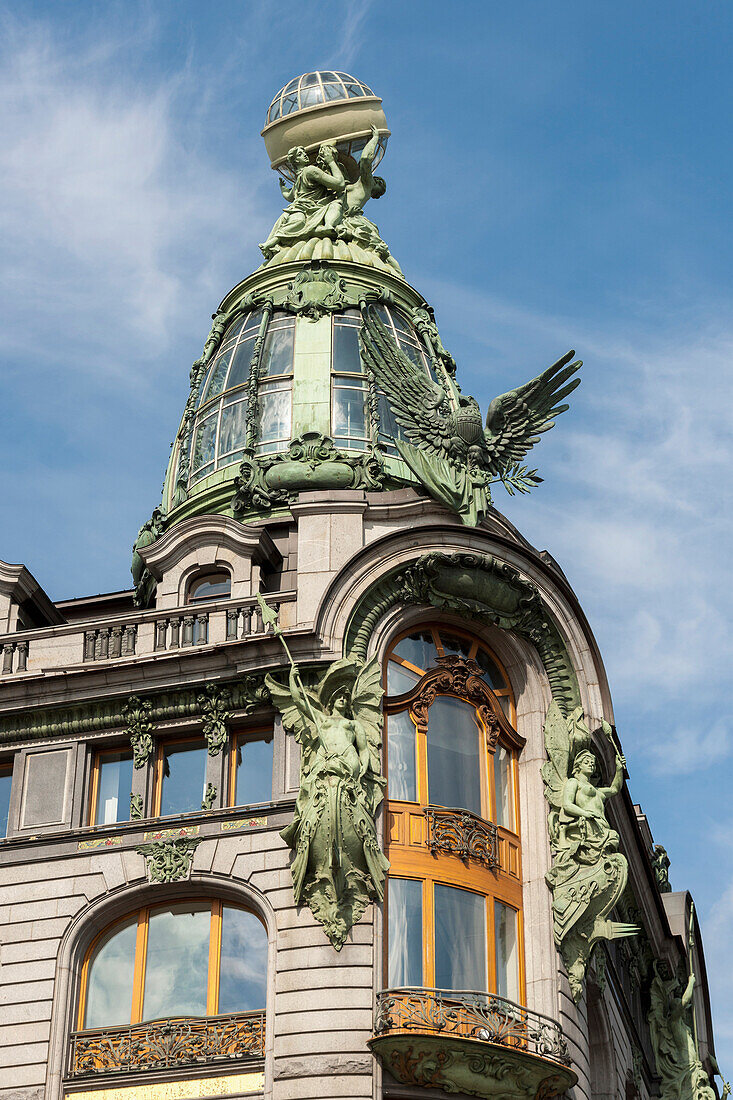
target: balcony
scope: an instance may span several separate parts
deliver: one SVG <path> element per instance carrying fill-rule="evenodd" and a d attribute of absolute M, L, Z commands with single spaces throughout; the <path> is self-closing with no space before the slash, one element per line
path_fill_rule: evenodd
<path fill-rule="evenodd" d="M 495 995 L 478 992 L 409 987 L 385 990 L 378 994 L 373 1036 L 369 1044 L 389 1073 L 401 1083 L 488 1098 L 500 1095 L 505 1100 L 547 1100 L 561 1095 L 578 1081 L 570 1066 L 570 1059 L 561 1028 L 555 1021 Z"/>
<path fill-rule="evenodd" d="M 68 1078 L 75 1081 L 92 1076 L 153 1072 L 189 1067 L 241 1064 L 245 1063 L 256 1071 L 264 1058 L 265 1036 L 265 1013 L 261 1011 L 210 1017 L 186 1017 L 158 1020 L 136 1025 L 95 1029 L 72 1033 Z"/>

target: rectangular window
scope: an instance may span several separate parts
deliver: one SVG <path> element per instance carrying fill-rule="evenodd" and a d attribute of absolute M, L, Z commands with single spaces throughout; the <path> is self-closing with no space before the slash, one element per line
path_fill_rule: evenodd
<path fill-rule="evenodd" d="M 427 741 L 429 802 L 437 805 L 465 809 L 482 816 L 482 783 L 485 760 L 481 734 L 474 707 L 458 699 L 440 695 L 430 707 Z"/>
<path fill-rule="evenodd" d="M 0 766 L 0 838 L 4 838 L 7 835 L 12 777 L 12 764 L 4 764 Z"/>
<path fill-rule="evenodd" d="M 176 905 L 175 910 L 160 908 L 150 913 L 147 937 L 147 953 L 142 1020 L 151 1020 L 174 1015 L 206 1016 L 207 1010 L 207 986 L 209 967 L 209 948 L 211 917 L 211 902 L 194 902 L 187 906 Z"/>
<path fill-rule="evenodd" d="M 266 453 L 281 450 L 290 441 L 291 431 L 291 398 L 292 382 L 290 378 L 276 381 L 262 383 L 258 390 L 259 412 L 259 441 L 257 447 L 258 453 Z"/>
<path fill-rule="evenodd" d="M 237 736 L 233 753 L 230 802 L 231 806 L 246 806 L 270 802 L 272 798 L 273 747 L 273 736 L 271 732 L 267 736 L 250 734 Z"/>
<path fill-rule="evenodd" d="M 334 439 L 344 447 L 354 450 L 368 450 L 369 441 L 368 391 L 365 383 L 359 382 L 357 378 L 350 376 L 334 375 L 332 387 L 332 434 Z"/>
<path fill-rule="evenodd" d="M 518 938 L 517 931 L 517 911 L 495 900 L 494 906 L 495 957 L 496 961 L 496 993 L 515 1002 L 519 1000 Z"/>
<path fill-rule="evenodd" d="M 196 740 L 176 743 L 165 743 L 160 746 L 158 760 L 158 813 L 162 816 L 178 815 L 201 810 L 205 795 L 206 779 L 207 748 L 205 742 Z"/>
<path fill-rule="evenodd" d="M 389 946 L 388 969 L 388 985 L 393 988 L 404 986 L 423 986 L 422 954 L 423 924 L 422 881 L 397 878 L 390 876 L 388 887 L 388 940 Z"/>
<path fill-rule="evenodd" d="M 496 810 L 496 824 L 509 830 L 515 831 L 512 794 L 513 778 L 512 757 L 505 747 L 499 744 L 496 748 L 494 755 L 494 783 Z"/>
<path fill-rule="evenodd" d="M 293 370 L 295 330 L 295 318 L 279 316 L 273 318 L 268 327 L 262 354 L 260 377 L 267 378 L 282 375 L 291 374 Z"/>
<path fill-rule="evenodd" d="M 417 801 L 416 759 L 416 733 L 414 725 L 407 710 L 392 714 L 387 717 L 388 745 L 389 798 L 402 801 Z"/>
<path fill-rule="evenodd" d="M 132 753 L 128 751 L 105 751 L 97 754 L 95 759 L 92 788 L 92 803 L 90 817 L 90 825 L 106 825 L 129 820 L 133 770 Z"/>
<path fill-rule="evenodd" d="M 486 901 L 484 897 L 459 888 L 436 884 L 434 889 L 435 965 L 435 986 L 444 989 L 483 990 L 487 988 L 487 956 Z"/>

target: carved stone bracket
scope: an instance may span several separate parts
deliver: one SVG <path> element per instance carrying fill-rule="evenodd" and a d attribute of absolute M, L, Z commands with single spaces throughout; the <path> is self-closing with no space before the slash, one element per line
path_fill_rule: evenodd
<path fill-rule="evenodd" d="M 466 862 L 470 859 L 477 860 L 488 868 L 499 867 L 497 832 L 496 826 L 465 810 L 428 806 L 424 810 L 428 826 L 428 848 L 433 853 L 442 852 L 457 855 Z"/>
<path fill-rule="evenodd" d="M 149 759 L 153 752 L 153 723 L 151 719 L 152 704 L 149 699 L 142 700 L 137 696 L 131 696 L 123 711 L 127 732 L 133 751 L 133 764 L 136 769 L 144 767 Z"/>
<path fill-rule="evenodd" d="M 520 576 L 517 570 L 492 556 L 468 552 L 445 553 L 432 551 L 390 572 L 365 592 L 354 609 L 346 632 L 345 652 L 364 659 L 369 640 L 377 623 L 388 610 L 398 605 L 428 605 L 443 611 L 452 611 L 479 623 L 489 622 L 522 636 L 534 645 L 545 668 L 553 695 L 565 715 L 579 702 L 578 685 L 569 655 L 560 634 L 535 585 Z"/>
<path fill-rule="evenodd" d="M 194 852 L 201 838 L 180 837 L 176 838 L 156 841 L 137 846 L 136 851 L 145 857 L 148 881 L 153 882 L 168 883 L 188 878 L 190 874 Z"/>
<path fill-rule="evenodd" d="M 270 456 L 255 456 L 254 448 L 247 448 L 238 476 L 234 481 L 236 491 L 231 503 L 234 515 L 239 516 L 253 509 L 268 511 L 274 507 L 286 505 L 300 490 L 330 488 L 375 490 L 381 488 L 385 479 L 384 458 L 377 447 L 362 455 L 357 456 L 337 449 L 332 439 L 316 431 L 305 433 L 291 442 L 286 452 Z"/>
<path fill-rule="evenodd" d="M 208 684 L 203 692 L 198 695 L 198 702 L 202 709 L 203 729 L 208 748 L 208 755 L 213 756 L 218 755 L 226 743 L 228 738 L 227 721 L 231 718 L 231 713 L 227 708 L 231 700 L 230 692 L 216 684 Z"/>

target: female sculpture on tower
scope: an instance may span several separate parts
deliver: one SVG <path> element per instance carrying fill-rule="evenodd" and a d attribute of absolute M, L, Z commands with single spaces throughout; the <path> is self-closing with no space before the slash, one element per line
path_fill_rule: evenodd
<path fill-rule="evenodd" d="M 380 756 L 382 717 L 380 705 L 383 692 L 379 664 L 376 657 L 363 666 L 348 658 L 332 663 L 313 692 L 304 687 L 298 669 L 285 646 L 291 665 L 287 689 L 268 674 L 266 682 L 274 703 L 281 712 L 285 729 L 293 732 L 301 748 L 300 786 L 293 821 L 280 834 L 295 853 L 291 869 L 296 904 L 306 902 L 338 951 L 352 925 L 360 918 L 370 901 L 383 899 L 384 883 L 389 864 L 379 847 L 374 820 L 375 812 L 382 799 L 386 781 L 380 773 Z M 284 643 L 276 617 L 262 600 L 264 622 L 272 624 Z"/>

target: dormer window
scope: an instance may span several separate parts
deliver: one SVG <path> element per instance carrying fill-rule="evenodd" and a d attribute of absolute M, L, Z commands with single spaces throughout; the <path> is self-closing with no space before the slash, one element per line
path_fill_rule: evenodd
<path fill-rule="evenodd" d="M 228 598 L 231 596 L 231 576 L 224 570 L 197 576 L 190 584 L 187 603 L 194 602 Z"/>

